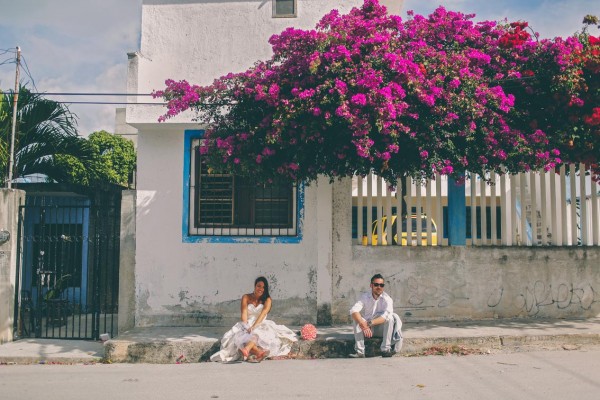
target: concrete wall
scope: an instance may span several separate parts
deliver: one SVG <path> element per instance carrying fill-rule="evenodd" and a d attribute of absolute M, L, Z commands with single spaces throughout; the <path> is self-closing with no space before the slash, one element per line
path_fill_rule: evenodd
<path fill-rule="evenodd" d="M 350 238 L 350 182 L 345 181 L 336 183 L 333 195 L 334 202 L 333 251 L 333 290 L 332 320 L 337 323 L 349 322 L 348 310 L 361 292 L 369 289 L 369 278 L 376 273 L 382 273 L 387 279 L 386 291 L 395 299 L 395 310 L 405 320 L 449 320 L 529 317 L 550 318 L 584 318 L 600 316 L 600 247 L 425 247 L 419 248 L 382 246 L 374 247 L 353 245 Z"/>
<path fill-rule="evenodd" d="M 10 241 L 0 244 L 0 344 L 14 340 L 13 339 L 14 307 L 15 297 L 17 254 L 17 237 L 19 204 L 24 201 L 25 191 L 10 189 L 0 189 L 0 231 L 8 231 L 10 235 Z"/>
<path fill-rule="evenodd" d="M 119 333 L 129 330 L 135 326 L 135 255 L 136 243 L 135 220 L 135 207 L 136 195 L 135 191 L 123 191 L 121 199 L 120 243 L 119 272 L 118 328 Z"/>

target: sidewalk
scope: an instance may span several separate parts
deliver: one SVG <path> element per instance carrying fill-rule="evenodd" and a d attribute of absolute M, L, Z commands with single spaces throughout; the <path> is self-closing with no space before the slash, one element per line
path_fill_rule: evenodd
<path fill-rule="evenodd" d="M 76 340 L 26 339 L 0 345 L 0 364 L 13 363 L 81 363 L 102 361 L 136 363 L 169 363 L 206 361 L 219 347 L 219 340 L 227 327 L 211 327 L 207 328 L 189 327 L 175 328 L 162 327 L 158 328 L 136 328 L 104 343 Z M 535 350 L 571 350 L 593 346 L 600 346 L 600 318 L 580 320 L 512 320 L 405 323 L 403 327 L 404 344 L 400 355 L 416 355 L 439 350 L 449 349 L 453 346 L 468 353 L 513 352 Z M 298 341 L 291 353 L 292 358 L 342 358 L 353 352 L 353 339 L 350 326 L 319 327 L 317 341 Z M 367 346 L 367 355 L 378 355 L 378 341 L 374 340 Z M 295 331 L 299 331 L 299 327 L 290 327 Z"/>

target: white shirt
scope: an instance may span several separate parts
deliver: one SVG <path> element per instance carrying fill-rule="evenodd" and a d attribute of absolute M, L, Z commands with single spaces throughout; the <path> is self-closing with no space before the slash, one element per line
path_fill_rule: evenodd
<path fill-rule="evenodd" d="M 360 298 L 349 311 L 351 315 L 356 312 L 360 312 L 365 320 L 369 321 L 377 317 L 382 317 L 386 319 L 390 318 L 393 313 L 393 301 L 391 297 L 384 292 L 382 294 L 377 300 L 373 298 L 372 292 L 367 292 L 362 294 Z"/>

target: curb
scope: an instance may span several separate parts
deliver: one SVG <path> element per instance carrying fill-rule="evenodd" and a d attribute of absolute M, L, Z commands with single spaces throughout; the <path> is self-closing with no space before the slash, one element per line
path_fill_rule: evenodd
<path fill-rule="evenodd" d="M 478 336 L 460 337 L 404 338 L 402 350 L 395 356 L 404 356 L 427 355 L 428 350 L 435 348 L 450 349 L 457 346 L 462 349 L 471 350 L 473 354 L 482 354 L 496 352 L 513 352 L 556 349 L 575 350 L 585 346 L 600 346 L 600 334 L 559 334 L 555 335 Z M 111 340 L 105 344 L 105 359 L 115 363 L 140 363 L 163 364 L 205 362 L 219 349 L 220 342 L 216 340 L 196 341 L 159 341 L 139 342 Z M 354 352 L 354 340 L 342 338 L 318 338 L 313 341 L 300 340 L 293 345 L 289 358 L 296 359 L 312 359 L 347 358 L 349 354 Z M 381 339 L 366 340 L 366 356 L 379 356 Z"/>
<path fill-rule="evenodd" d="M 89 364 L 102 363 L 105 359 L 101 357 L 78 357 L 60 356 L 52 357 L 54 356 L 45 357 L 23 356 L 2 356 L 0 359 L 0 365 L 10 365 L 17 364 L 19 365 L 36 364 Z"/>

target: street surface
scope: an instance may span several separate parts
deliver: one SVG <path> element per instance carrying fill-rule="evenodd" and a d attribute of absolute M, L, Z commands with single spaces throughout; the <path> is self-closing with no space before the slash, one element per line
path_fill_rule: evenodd
<path fill-rule="evenodd" d="M 600 399 L 600 349 L 568 351 L 545 351 L 504 354 L 457 356 L 400 357 L 388 358 L 265 361 L 261 364 L 239 363 L 230 364 L 204 363 L 165 365 L 133 364 L 59 365 L 0 365 L 0 398 L 4 400 L 41 398 L 46 399 L 127 400 L 166 399 L 330 399 L 359 399 L 363 398 L 392 399 L 595 399 Z"/>

